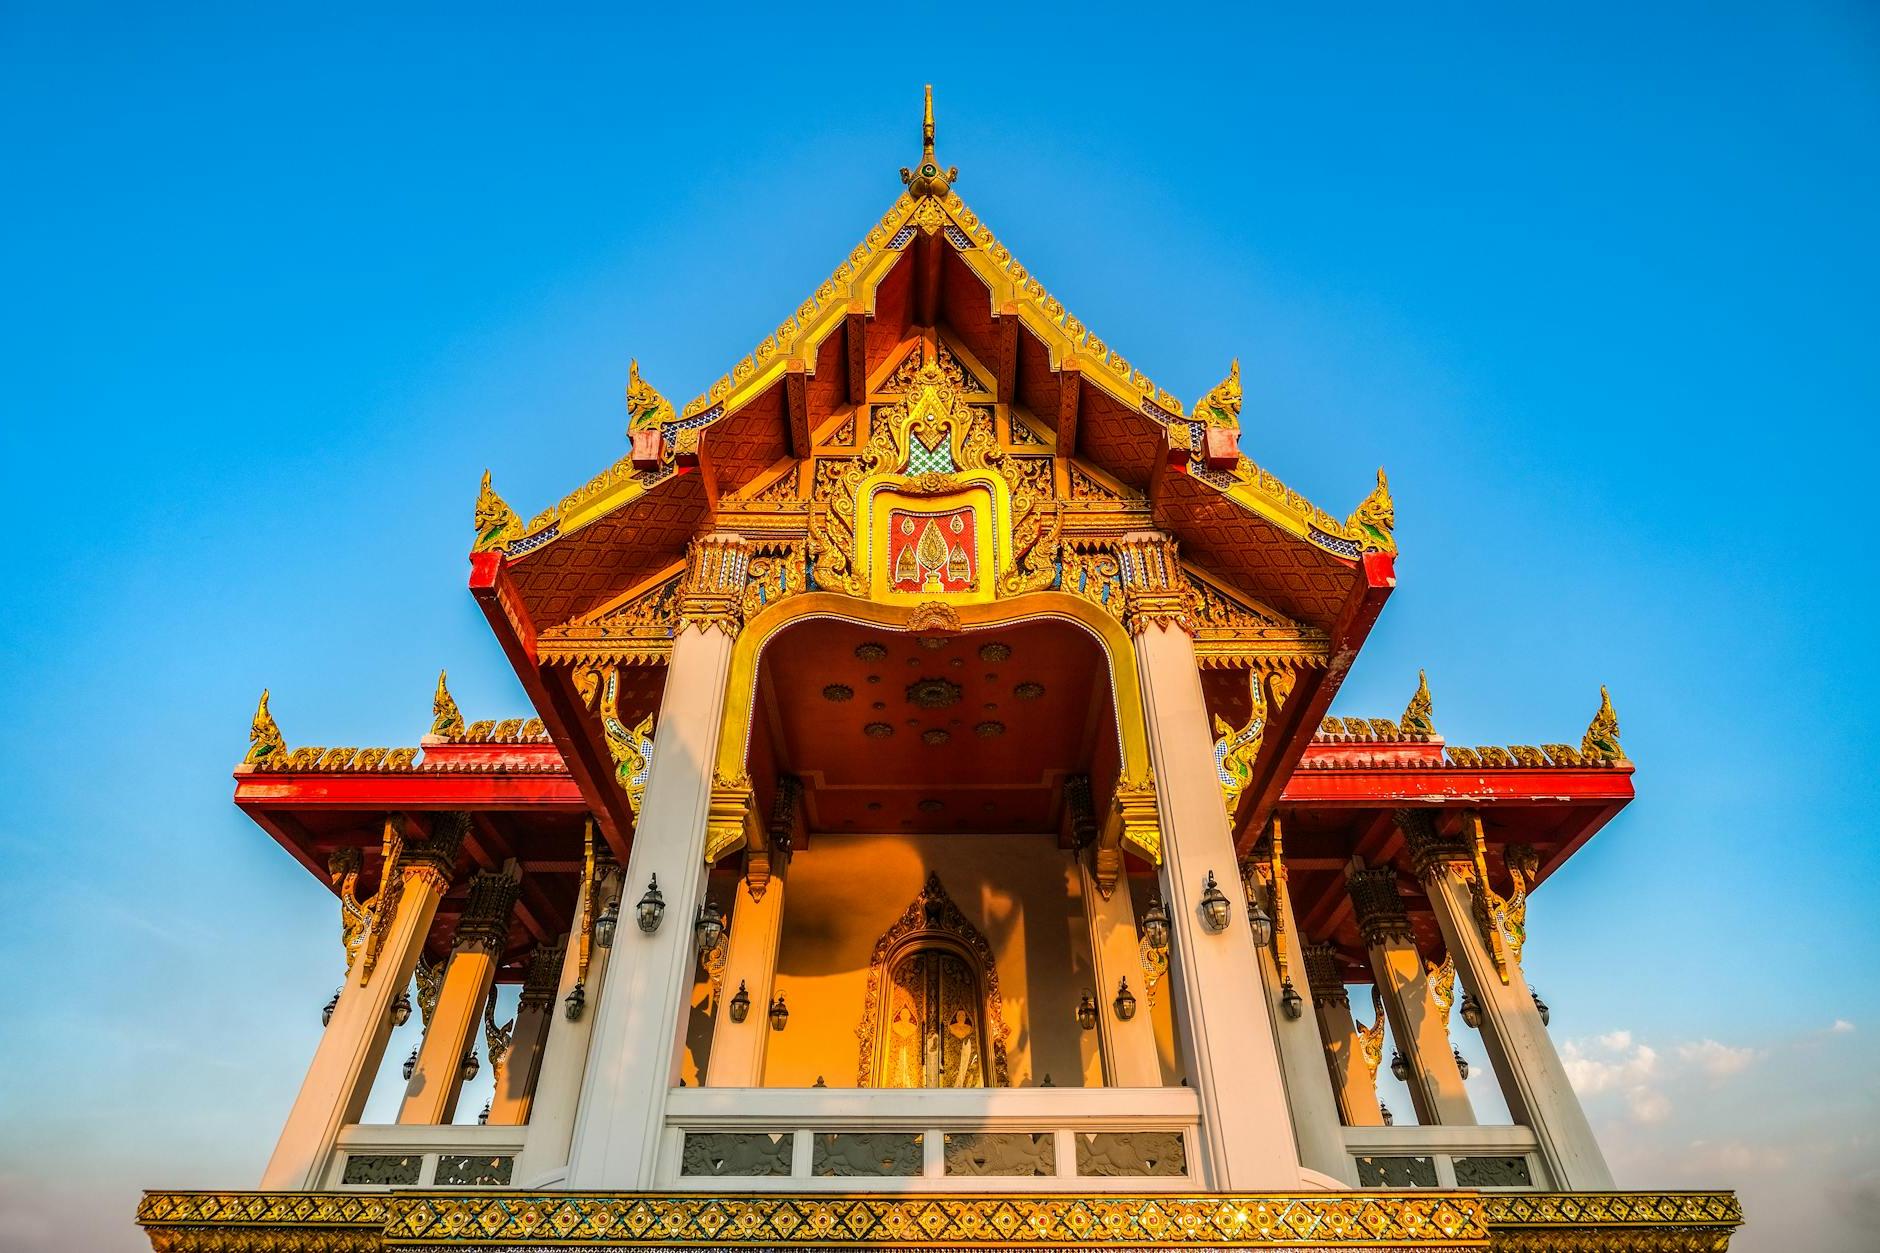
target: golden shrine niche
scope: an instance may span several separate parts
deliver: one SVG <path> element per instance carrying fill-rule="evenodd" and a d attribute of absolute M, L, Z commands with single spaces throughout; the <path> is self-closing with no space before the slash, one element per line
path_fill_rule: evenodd
<path fill-rule="evenodd" d="M 899 400 L 876 407 L 867 446 L 860 455 L 817 475 L 810 535 L 816 586 L 880 602 L 979 603 L 1049 587 L 1053 582 L 1060 519 L 1053 499 L 1051 457 L 1010 455 L 998 445 L 991 408 L 969 404 L 959 394 L 968 382 L 955 363 L 922 358 L 917 368 L 900 370 L 895 382 L 905 379 Z"/>
<path fill-rule="evenodd" d="M 891 1088 L 1009 1086 L 1006 1025 L 996 968 L 989 943 L 951 900 L 937 874 L 930 874 L 921 892 L 875 944 L 871 957 L 858 1036 L 858 1087 Z"/>

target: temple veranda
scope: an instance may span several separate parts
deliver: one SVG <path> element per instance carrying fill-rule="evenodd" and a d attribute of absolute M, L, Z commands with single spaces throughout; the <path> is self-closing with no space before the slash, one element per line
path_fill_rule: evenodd
<path fill-rule="evenodd" d="M 147 1194 L 138 1216 L 158 1250 L 577 1247 L 1272 1247 L 1724 1249 L 1740 1215 L 1730 1194 L 1620 1192 L 1548 1034 L 1549 1008 L 1524 975 L 1528 899 L 1632 799 L 1633 771 L 1603 689 L 1584 730 L 1524 728 L 1562 741 L 1473 748 L 1445 743 L 1421 675 L 1400 717 L 1329 717 L 1333 697 L 1395 586 L 1394 511 L 1383 472 L 1348 516 L 1319 510 L 1241 452 L 1239 368 L 1188 409 L 1067 313 L 966 208 L 935 156 L 930 105 L 919 166 L 902 171 L 906 191 L 823 285 L 724 378 L 680 410 L 631 367 L 627 456 L 527 523 L 483 479 L 468 584 L 534 707 L 523 716 L 468 723 L 439 675 L 429 731 L 413 749 L 292 746 L 263 694 L 235 780 L 235 803 L 337 896 L 336 994 L 257 1191 Z M 481 1110 L 463 1096 L 481 1073 L 494 1080 Z"/>

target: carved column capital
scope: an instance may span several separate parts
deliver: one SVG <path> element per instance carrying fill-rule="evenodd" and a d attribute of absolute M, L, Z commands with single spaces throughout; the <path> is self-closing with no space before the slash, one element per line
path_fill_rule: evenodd
<path fill-rule="evenodd" d="M 1174 627 L 1188 632 L 1194 629 L 1194 594 L 1182 572 L 1176 540 L 1161 531 L 1129 532 L 1117 542 L 1116 553 L 1125 599 L 1125 625 L 1132 634 L 1139 634 L 1151 626 Z"/>
<path fill-rule="evenodd" d="M 1348 873 L 1347 884 L 1360 930 L 1368 947 L 1394 942 L 1413 942 L 1414 936 L 1402 896 L 1398 893 L 1395 872 L 1390 866 L 1355 870 Z"/>
<path fill-rule="evenodd" d="M 544 1009 L 553 1004 L 565 955 L 565 943 L 539 944 L 532 951 L 522 991 L 518 1002 L 519 1010 Z"/>
<path fill-rule="evenodd" d="M 756 810 L 754 791 L 748 775 L 733 777 L 715 774 L 710 792 L 706 822 L 705 864 L 711 865 L 726 854 L 744 846 L 757 846 L 763 844 L 763 833 Z"/>
<path fill-rule="evenodd" d="M 735 638 L 742 627 L 742 598 L 747 584 L 750 554 L 748 545 L 740 535 L 728 532 L 713 532 L 693 540 L 688 549 L 688 565 L 678 602 L 680 630 L 693 626 L 702 630 L 718 629 Z"/>
<path fill-rule="evenodd" d="M 423 880 L 441 893 L 448 890 L 454 876 L 455 864 L 470 825 L 468 813 L 453 812 L 438 815 L 434 818 L 429 836 L 420 842 L 404 841 L 399 858 L 400 869 L 406 881 Z"/>
<path fill-rule="evenodd" d="M 460 950 L 475 946 L 499 955 L 507 940 L 511 913 L 520 890 L 520 873 L 513 864 L 502 871 L 477 873 L 471 879 L 467 904 L 456 928 L 454 947 Z"/>
<path fill-rule="evenodd" d="M 1418 809 L 1399 809 L 1394 816 L 1395 824 L 1404 837 L 1411 856 L 1413 868 L 1419 879 L 1426 882 L 1450 869 L 1458 870 L 1465 880 L 1473 874 L 1471 853 L 1466 842 L 1439 835 L 1432 812 Z"/>
<path fill-rule="evenodd" d="M 1334 1005 L 1349 1008 L 1349 994 L 1342 977 L 1342 970 L 1336 946 L 1331 944 L 1309 944 L 1302 947 L 1308 983 L 1315 1007 L 1322 1008 Z"/>

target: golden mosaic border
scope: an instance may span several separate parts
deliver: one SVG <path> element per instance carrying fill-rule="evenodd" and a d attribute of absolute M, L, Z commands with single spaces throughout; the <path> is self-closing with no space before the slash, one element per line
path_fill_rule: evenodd
<path fill-rule="evenodd" d="M 1427 1190 L 1255 1195 L 936 1194 L 723 1194 L 444 1192 L 427 1190 L 384 1193 L 146 1193 L 137 1213 L 156 1253 L 362 1253 L 390 1250 L 585 1247 L 1031 1249 L 1100 1247 L 1138 1249 L 1232 1248 L 1606 1250 L 1642 1253 L 1725 1250 L 1742 1213 L 1733 1193 L 1483 1193 Z"/>

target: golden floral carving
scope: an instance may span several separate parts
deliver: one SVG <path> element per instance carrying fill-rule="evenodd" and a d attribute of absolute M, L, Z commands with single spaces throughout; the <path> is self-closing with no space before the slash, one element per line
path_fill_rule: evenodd
<path fill-rule="evenodd" d="M 599 713 L 608 749 L 615 766 L 616 781 L 627 796 L 632 813 L 637 820 L 650 773 L 654 746 L 652 736 L 654 715 L 650 710 L 635 727 L 629 729 L 620 718 L 618 708 L 619 667 L 609 667 L 603 680 Z"/>
<path fill-rule="evenodd" d="M 1214 762 L 1226 810 L 1231 821 L 1241 794 L 1252 780 L 1254 762 L 1262 743 L 1266 714 L 1258 670 L 1248 671 L 1250 705 L 1248 719 L 1236 728 L 1219 715 L 1214 715 Z"/>

